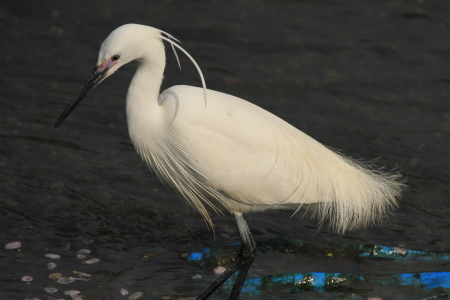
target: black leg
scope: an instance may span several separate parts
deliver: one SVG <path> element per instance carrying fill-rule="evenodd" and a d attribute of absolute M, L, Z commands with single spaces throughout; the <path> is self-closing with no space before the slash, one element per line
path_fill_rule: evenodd
<path fill-rule="evenodd" d="M 231 294 L 230 295 L 229 300 L 233 300 L 238 299 L 241 290 L 245 279 L 251 264 L 252 264 L 255 256 L 253 251 L 253 253 L 252 254 L 239 270 L 238 276 L 237 277 Z"/>
<path fill-rule="evenodd" d="M 248 271 L 254 259 L 255 255 L 256 245 L 253 239 L 247 224 L 241 213 L 235 213 L 235 216 L 241 239 L 242 244 L 241 249 L 237 257 L 225 271 L 200 295 L 197 298 L 197 300 L 205 300 L 233 274 L 237 271 L 239 271 L 233 290 L 230 296 L 229 300 L 233 300 L 238 299 L 239 294 Z"/>

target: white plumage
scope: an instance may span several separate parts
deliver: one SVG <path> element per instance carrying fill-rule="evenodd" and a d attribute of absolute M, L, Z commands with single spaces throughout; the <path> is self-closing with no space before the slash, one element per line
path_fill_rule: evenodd
<path fill-rule="evenodd" d="M 126 45 L 131 59 L 138 59 L 139 65 L 127 94 L 127 117 L 130 136 L 138 152 L 154 171 L 160 179 L 180 194 L 211 223 L 207 207 L 220 210 L 224 207 L 232 212 L 260 211 L 289 204 L 297 209 L 301 204 L 323 203 L 316 207 L 316 214 L 321 221 L 329 217 L 333 229 L 341 233 L 348 229 L 369 225 L 395 207 L 402 185 L 396 180 L 400 177 L 372 170 L 332 151 L 286 122 L 259 107 L 239 98 L 208 89 L 206 105 L 202 89 L 189 86 L 174 86 L 158 95 L 165 65 L 165 54 L 160 31 L 150 27 L 128 24 L 117 29 L 104 41 L 99 57 L 99 64 L 115 53 L 128 53 L 121 45 Z"/>
<path fill-rule="evenodd" d="M 362 226 L 370 225 L 379 220 L 395 207 L 403 185 L 398 174 L 389 174 L 373 169 L 334 152 L 281 119 L 257 106 L 239 98 L 215 91 L 188 86 L 174 86 L 159 94 L 165 66 L 164 40 L 179 48 L 170 35 L 151 27 L 129 24 L 120 27 L 112 32 L 102 45 L 96 70 L 89 78 L 85 89 L 67 107 L 57 124 L 58 126 L 89 90 L 123 65 L 133 60 L 138 60 L 138 66 L 129 88 L 126 105 L 129 134 L 137 152 L 163 182 L 172 188 L 200 212 L 208 223 L 212 225 L 209 210 L 223 211 L 227 210 L 235 214 L 245 247 L 251 248 L 252 239 L 242 215 L 244 213 L 289 206 L 296 211 L 303 205 L 315 204 L 314 213 L 320 220 L 330 219 L 330 226 L 339 233 Z M 200 299 L 207 299 L 206 293 Z"/>
<path fill-rule="evenodd" d="M 208 103 L 205 109 L 202 89 L 188 86 L 175 86 L 163 92 L 152 111 L 161 110 L 161 114 L 152 118 L 160 124 L 144 127 L 147 117 L 130 117 L 131 111 L 127 111 L 131 138 L 138 152 L 163 182 L 174 188 L 210 221 L 205 205 L 215 208 L 220 204 L 232 212 L 260 211 L 289 204 L 296 208 L 301 204 L 322 203 L 317 213 L 320 220 L 329 217 L 334 228 L 339 232 L 359 226 L 369 225 L 395 206 L 400 186 L 395 180 L 395 175 L 387 176 L 369 169 L 337 154 L 289 124 L 270 113 L 242 99 L 208 89 Z M 133 98 L 127 97 L 128 107 L 134 102 Z M 153 137 L 149 140 L 150 130 Z"/>

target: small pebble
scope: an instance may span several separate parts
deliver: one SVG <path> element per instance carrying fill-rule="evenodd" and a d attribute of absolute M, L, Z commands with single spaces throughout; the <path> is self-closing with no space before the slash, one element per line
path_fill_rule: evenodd
<path fill-rule="evenodd" d="M 120 288 L 120 293 L 123 297 L 124 296 L 128 294 L 130 293 L 125 289 L 123 288 L 121 290 Z"/>
<path fill-rule="evenodd" d="M 17 249 L 21 247 L 22 246 L 21 242 L 17 241 L 8 243 L 5 245 L 5 249 L 11 250 L 13 249 Z"/>
<path fill-rule="evenodd" d="M 193 276 L 192 279 L 199 279 L 203 277 L 199 274 L 197 274 Z"/>
<path fill-rule="evenodd" d="M 30 282 L 34 279 L 30 276 L 24 276 L 20 279 L 23 281 L 26 282 Z"/>
<path fill-rule="evenodd" d="M 80 277 L 84 277 L 88 278 L 92 276 L 91 274 L 82 272 L 77 272 L 77 273 Z"/>
<path fill-rule="evenodd" d="M 83 254 L 89 254 L 92 252 L 90 250 L 86 249 L 80 249 L 78 252 L 78 253 Z"/>
<path fill-rule="evenodd" d="M 83 254 L 77 254 L 76 258 L 79 259 L 84 259 L 87 257 Z"/>
<path fill-rule="evenodd" d="M 144 294 L 141 292 L 137 292 L 133 294 L 128 297 L 128 300 L 134 300 L 139 298 Z"/>
<path fill-rule="evenodd" d="M 219 275 L 223 273 L 226 269 L 226 268 L 222 266 L 219 266 L 217 267 L 213 270 L 216 275 Z"/>
<path fill-rule="evenodd" d="M 82 281 L 89 281 L 90 279 L 91 278 L 76 277 L 71 277 L 75 280 Z"/>
<path fill-rule="evenodd" d="M 45 257 L 52 259 L 59 259 L 60 257 L 60 255 L 56 254 L 46 254 Z"/>
<path fill-rule="evenodd" d="M 47 268 L 50 270 L 54 269 L 55 267 L 56 269 L 57 264 L 53 262 L 49 262 L 47 265 Z"/>
<path fill-rule="evenodd" d="M 62 294 L 71 296 L 75 295 L 78 295 L 80 292 L 81 291 L 73 290 L 67 290 Z"/>
<path fill-rule="evenodd" d="M 53 274 L 49 274 L 49 278 L 56 281 L 57 280 L 61 278 L 62 276 L 62 274 L 60 273 L 51 273 Z"/>
<path fill-rule="evenodd" d="M 73 282 L 76 280 L 72 277 L 62 277 L 58 279 L 57 282 L 61 284 L 68 284 Z"/>
<path fill-rule="evenodd" d="M 46 287 L 44 290 L 48 293 L 54 293 L 58 291 L 58 289 L 53 287 Z"/>
<path fill-rule="evenodd" d="M 394 250 L 397 252 L 402 254 L 406 254 L 408 251 L 407 249 L 399 247 L 394 247 Z"/>
<path fill-rule="evenodd" d="M 82 262 L 84 264 L 94 264 L 100 261 L 100 259 L 96 258 L 95 258 Z"/>

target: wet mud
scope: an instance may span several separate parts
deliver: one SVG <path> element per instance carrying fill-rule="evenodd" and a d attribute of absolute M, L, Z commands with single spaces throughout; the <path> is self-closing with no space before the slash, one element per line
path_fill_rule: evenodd
<path fill-rule="evenodd" d="M 450 253 L 450 100 L 450 3 L 446 1 L 163 1 L 5 1 L 0 2 L 1 73 L 0 190 L 0 299 L 69 298 L 63 291 L 76 289 L 87 299 L 123 299 L 137 292 L 143 292 L 141 299 L 188 299 L 197 295 L 214 277 L 213 266 L 186 259 L 186 255 L 217 244 L 226 247 L 239 241 L 233 217 L 226 213 L 212 216 L 216 225 L 215 234 L 208 230 L 200 215 L 184 204 L 162 185 L 139 158 L 129 140 L 125 116 L 125 95 L 136 65 L 130 64 L 106 80 L 89 95 L 58 129 L 53 128 L 59 114 L 77 91 L 96 63 L 100 44 L 113 29 L 125 23 L 138 23 L 154 26 L 172 34 L 183 42 L 183 47 L 199 62 L 209 88 L 241 97 L 270 111 L 326 145 L 340 150 L 350 157 L 372 160 L 388 169 L 398 168 L 407 179 L 408 187 L 398 209 L 378 227 L 359 230 L 340 236 L 301 214 L 291 217 L 291 211 L 271 211 L 247 216 L 248 224 L 257 241 L 282 237 L 311 242 L 341 244 L 380 245 L 433 253 Z M 287 253 L 284 245 L 259 252 L 249 274 L 249 280 L 271 275 L 328 272 L 373 276 L 450 271 L 449 261 L 417 261 L 392 264 L 362 261 L 357 257 L 323 257 L 314 252 Z M 364 299 L 382 296 L 386 299 L 413 299 L 449 293 L 444 284 L 426 291 L 421 286 L 383 285 L 378 280 L 355 290 L 303 290 L 291 285 L 259 285 L 259 295 L 243 290 L 242 299 Z M 178 84 L 201 85 L 196 70 L 185 56 L 180 55 L 183 71 L 179 72 L 175 57 L 167 50 L 167 67 L 162 89 Z M 93 274 L 89 281 L 79 280 L 63 286 L 49 278 L 49 274 L 60 273 L 66 277 L 78 277 L 78 272 Z M 20 249 L 5 250 L 2 246 L 15 241 L 23 243 Z M 225 286 L 210 299 L 226 299 L 227 290 Z M 80 248 L 92 251 L 83 259 L 76 257 Z M 101 260 L 96 264 L 81 263 L 93 257 Z M 46 286 L 58 288 L 58 292 L 51 294 L 45 291 Z M 59 260 L 44 257 L 49 253 L 60 254 Z M 54 270 L 46 268 L 49 261 L 58 264 Z M 34 281 L 22 282 L 22 276 L 32 276 Z M 121 287 L 130 292 L 126 297 L 120 294 Z M 198 273 L 202 279 L 191 279 Z"/>

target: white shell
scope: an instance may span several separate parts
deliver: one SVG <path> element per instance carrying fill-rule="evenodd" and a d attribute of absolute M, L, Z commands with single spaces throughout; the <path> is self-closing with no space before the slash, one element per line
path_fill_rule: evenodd
<path fill-rule="evenodd" d="M 121 290 L 120 288 L 120 293 L 123 297 L 124 296 L 128 294 L 130 293 L 125 289 L 123 288 Z"/>
<path fill-rule="evenodd" d="M 58 291 L 58 289 L 53 287 L 46 287 L 44 290 L 48 293 L 54 293 Z"/>
<path fill-rule="evenodd" d="M 30 282 L 34 279 L 30 276 L 24 276 L 20 279 L 23 281 L 26 282 Z"/>
<path fill-rule="evenodd" d="M 81 277 L 83 277 L 90 278 L 92 275 L 88 273 L 80 272 L 76 273 Z"/>
<path fill-rule="evenodd" d="M 80 291 L 74 290 L 66 290 L 64 293 L 64 295 L 71 295 L 69 296 L 77 295 L 81 292 Z"/>
<path fill-rule="evenodd" d="M 76 280 L 72 277 L 62 277 L 58 279 L 57 282 L 61 284 L 68 284 L 73 282 Z"/>
<path fill-rule="evenodd" d="M 47 268 L 50 270 L 54 269 L 55 267 L 56 269 L 57 264 L 53 262 L 49 262 L 47 265 Z"/>
<path fill-rule="evenodd" d="M 96 258 L 95 258 L 82 262 L 84 264 L 94 264 L 100 261 L 100 259 Z"/>
<path fill-rule="evenodd" d="M 17 249 L 21 247 L 22 247 L 22 246 L 21 242 L 17 241 L 12 242 L 8 243 L 5 245 L 5 249 L 11 250 L 13 249 Z"/>
<path fill-rule="evenodd" d="M 134 300 L 139 298 L 144 294 L 141 292 L 137 292 L 133 294 L 128 297 L 128 300 Z"/>
<path fill-rule="evenodd" d="M 226 269 L 226 268 L 222 266 L 219 266 L 217 267 L 213 270 L 215 274 L 219 275 L 223 273 Z"/>

